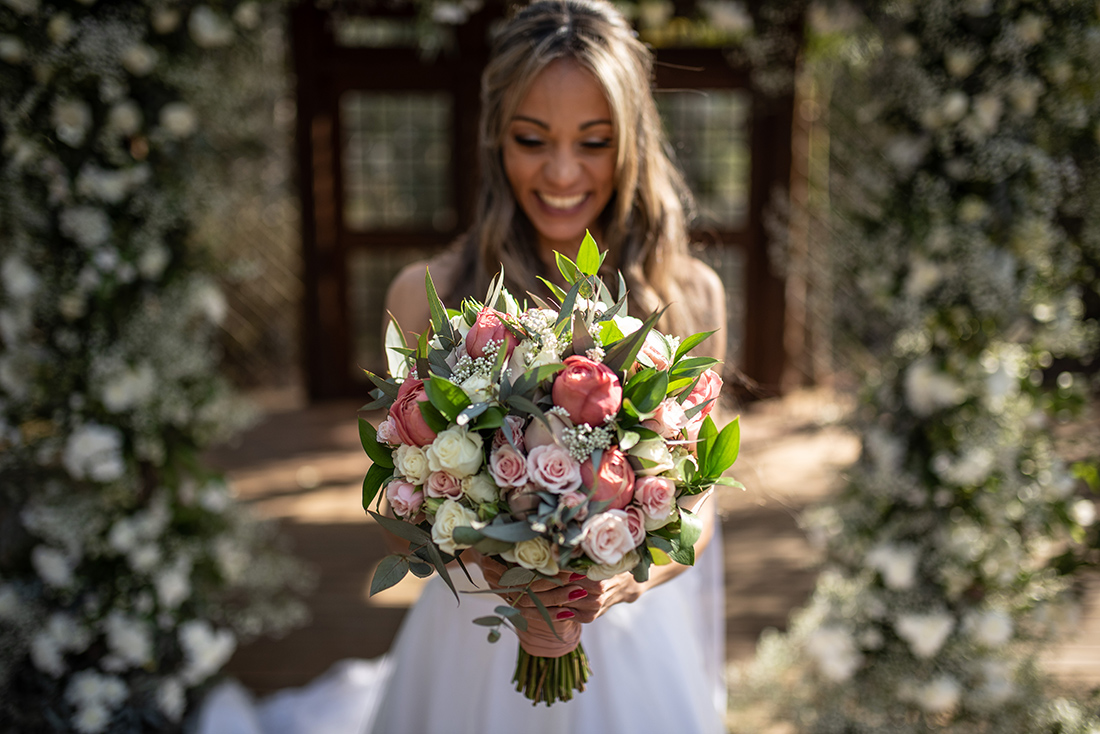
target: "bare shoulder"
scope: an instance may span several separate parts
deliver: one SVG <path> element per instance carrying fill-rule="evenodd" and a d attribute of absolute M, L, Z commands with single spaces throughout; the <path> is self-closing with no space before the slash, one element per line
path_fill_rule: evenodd
<path fill-rule="evenodd" d="M 681 287 L 697 294 L 709 309 L 714 309 L 724 313 L 725 305 L 725 288 L 719 276 L 708 264 L 697 258 L 688 256 L 680 270 Z"/>
<path fill-rule="evenodd" d="M 430 321 L 430 313 L 425 290 L 425 272 L 430 272 L 437 290 L 445 293 L 452 288 L 460 263 L 460 253 L 456 248 L 451 247 L 426 260 L 416 261 L 402 268 L 391 282 L 386 294 L 385 305 L 386 310 L 393 315 L 407 334 L 419 333 L 426 329 Z"/>
<path fill-rule="evenodd" d="M 720 277 L 709 265 L 695 257 L 689 257 L 684 259 L 676 271 L 676 280 L 692 319 L 694 331 L 716 331 L 700 348 L 697 352 L 722 359 L 726 357 L 727 335 L 727 308 L 725 287 Z"/>

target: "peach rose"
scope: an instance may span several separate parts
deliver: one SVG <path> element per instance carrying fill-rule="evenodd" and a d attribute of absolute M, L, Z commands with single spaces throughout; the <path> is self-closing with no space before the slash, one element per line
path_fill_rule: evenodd
<path fill-rule="evenodd" d="M 396 446 L 400 441 L 392 417 L 388 417 L 378 425 L 376 436 L 378 442 L 386 444 L 390 446 Z"/>
<path fill-rule="evenodd" d="M 644 541 L 646 533 L 646 518 L 642 509 L 636 504 L 632 504 L 624 510 L 627 516 L 627 522 L 635 547 L 639 545 Z"/>
<path fill-rule="evenodd" d="M 647 518 L 646 525 L 652 528 L 651 523 L 664 521 L 670 518 L 675 500 L 675 484 L 667 478 L 652 476 L 647 476 L 637 480 L 635 484 L 635 499 Z"/>
<path fill-rule="evenodd" d="M 657 370 L 666 370 L 670 367 L 670 363 L 664 353 L 664 351 L 655 341 L 661 338 L 651 331 L 642 345 L 638 355 L 644 355 L 652 364 Z"/>
<path fill-rule="evenodd" d="M 398 395 L 389 412 L 389 420 L 392 420 L 398 439 L 403 443 L 422 447 L 431 444 L 437 435 L 427 425 L 419 408 L 419 403 L 428 400 L 422 381 L 411 377 L 405 380 L 400 387 Z"/>
<path fill-rule="evenodd" d="M 559 500 L 560 505 L 568 508 L 579 507 L 574 518 L 582 523 L 588 515 L 586 504 L 588 500 L 586 494 L 578 490 L 574 490 L 560 495 Z"/>
<path fill-rule="evenodd" d="M 524 430 L 524 419 L 516 415 L 507 415 L 504 420 L 511 432 L 512 441 L 517 449 L 522 451 L 525 447 Z M 510 445 L 505 434 L 503 426 L 494 433 L 492 445 L 494 450 L 504 445 Z"/>
<path fill-rule="evenodd" d="M 662 401 L 656 408 L 652 417 L 642 422 L 643 426 L 652 430 L 667 439 L 678 438 L 681 430 L 688 424 L 684 409 L 675 399 L 668 398 Z"/>
<path fill-rule="evenodd" d="M 510 356 L 518 341 L 504 324 L 501 317 L 506 315 L 486 306 L 478 314 L 474 324 L 466 334 L 465 343 L 466 352 L 472 358 L 485 357 L 485 347 L 489 342 L 504 343 L 506 354 Z"/>
<path fill-rule="evenodd" d="M 629 527 L 627 513 L 622 510 L 613 509 L 595 515 L 588 520 L 583 527 L 584 535 L 580 545 L 587 555 L 595 562 L 602 565 L 616 564 L 628 553 L 636 547 Z"/>
<path fill-rule="evenodd" d="M 397 516 L 404 519 L 408 519 L 415 515 L 423 503 L 424 499 L 423 493 L 419 491 L 417 487 L 408 482 L 398 480 L 392 482 L 387 486 L 386 493 L 387 500 Z"/>
<path fill-rule="evenodd" d="M 591 458 L 581 465 L 582 482 L 585 487 L 596 487 L 592 497 L 593 501 L 610 501 L 609 509 L 623 509 L 631 502 L 634 492 L 635 475 L 625 455 L 615 446 L 603 452 L 600 466 L 598 472 L 594 471 Z"/>
<path fill-rule="evenodd" d="M 433 498 L 447 498 L 457 500 L 462 496 L 463 488 L 461 479 L 446 471 L 435 471 L 430 474 L 424 486 L 426 495 Z"/>
<path fill-rule="evenodd" d="M 527 461 L 522 455 L 510 446 L 506 444 L 494 450 L 490 457 L 490 473 L 499 487 L 522 487 L 527 483 L 528 477 Z"/>
<path fill-rule="evenodd" d="M 616 415 L 622 403 L 622 389 L 619 379 L 611 369 L 582 355 L 573 355 L 564 360 L 565 369 L 558 373 L 552 388 L 553 403 L 565 409 L 575 424 L 586 423 L 592 426 L 600 426 L 609 418 Z"/>
<path fill-rule="evenodd" d="M 579 488 L 581 481 L 580 466 L 565 449 L 555 444 L 534 447 L 527 458 L 527 472 L 532 481 L 551 492 L 558 495 Z"/>

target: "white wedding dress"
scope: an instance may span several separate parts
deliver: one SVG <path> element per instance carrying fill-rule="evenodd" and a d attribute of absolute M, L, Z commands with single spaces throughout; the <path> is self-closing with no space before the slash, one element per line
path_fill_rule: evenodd
<path fill-rule="evenodd" d="M 460 606 L 441 579 L 433 577 L 406 618 L 389 653 L 371 661 L 343 660 L 306 687 L 279 692 L 256 703 L 238 683 L 223 683 L 209 694 L 199 713 L 198 734 L 616 734 L 676 731 L 694 734 L 725 732 L 724 609 L 720 523 L 715 522 L 715 536 L 695 567 L 644 594 L 634 604 L 618 604 L 582 631 L 582 642 L 593 670 L 586 689 L 569 702 L 534 706 L 515 690 L 511 680 L 516 659 L 517 639 L 506 632 L 495 645 L 486 641 L 487 630 L 470 621 L 490 613 L 501 601 L 494 595 L 463 595 Z M 470 588 L 463 574 L 452 574 L 458 588 Z M 471 575 L 481 584 L 478 567 L 470 567 Z"/>

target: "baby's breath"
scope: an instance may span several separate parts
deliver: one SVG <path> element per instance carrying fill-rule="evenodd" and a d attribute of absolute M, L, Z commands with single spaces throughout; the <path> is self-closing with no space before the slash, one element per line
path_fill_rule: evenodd
<path fill-rule="evenodd" d="M 585 422 L 574 427 L 563 429 L 563 439 L 570 454 L 577 462 L 582 462 L 589 458 L 594 451 L 607 449 L 611 445 L 613 432 L 609 429 L 602 427 L 593 427 Z"/>

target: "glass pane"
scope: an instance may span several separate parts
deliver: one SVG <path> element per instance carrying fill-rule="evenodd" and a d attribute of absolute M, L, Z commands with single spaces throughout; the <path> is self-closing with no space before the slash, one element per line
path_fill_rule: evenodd
<path fill-rule="evenodd" d="M 343 223 L 349 230 L 360 231 L 375 229 L 430 229 L 448 232 L 455 224 L 451 181 L 452 101 L 448 93 L 382 93 L 351 91 L 341 96 L 342 154 L 344 181 Z"/>
<path fill-rule="evenodd" d="M 658 106 L 676 157 L 696 198 L 702 225 L 729 231 L 741 229 L 746 225 L 747 217 L 750 168 L 750 151 L 748 141 L 749 95 L 744 90 L 707 90 L 695 91 L 659 92 L 657 96 Z"/>

